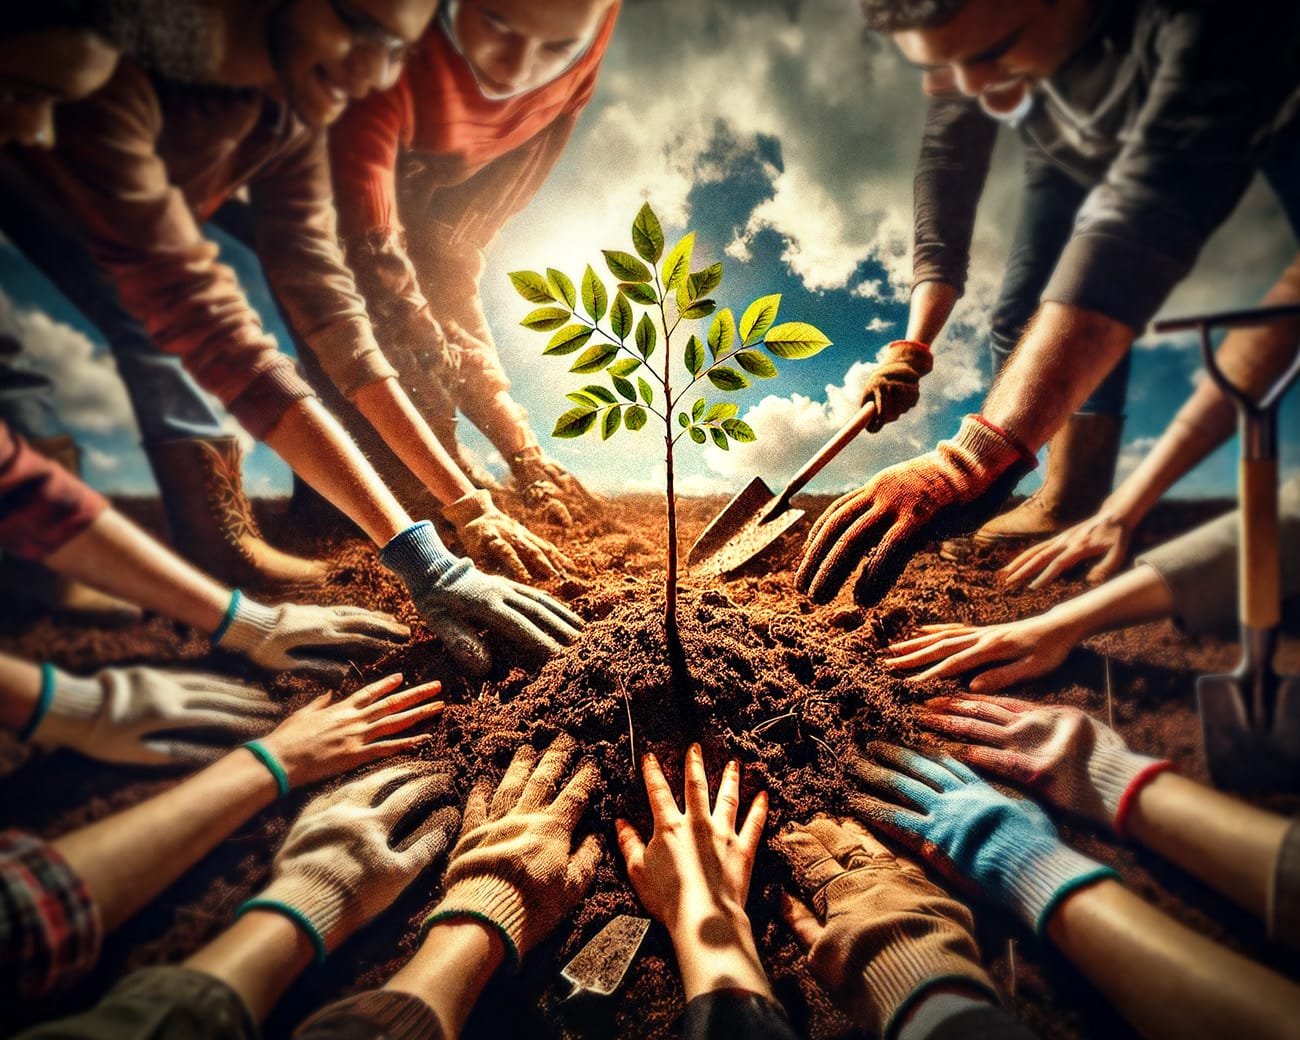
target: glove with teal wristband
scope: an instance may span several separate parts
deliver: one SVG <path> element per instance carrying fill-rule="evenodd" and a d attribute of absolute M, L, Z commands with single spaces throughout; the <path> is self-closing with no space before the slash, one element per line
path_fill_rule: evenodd
<path fill-rule="evenodd" d="M 848 761 L 848 770 L 874 794 L 850 796 L 850 805 L 863 819 L 915 853 L 959 885 L 971 888 L 1015 915 L 1041 936 L 1049 917 L 1062 900 L 1083 886 L 1119 876 L 1114 870 L 1071 849 L 1062 842 L 1052 821 L 1035 803 L 1005 796 L 949 755 L 929 757 L 907 749 L 879 744 L 870 747 L 872 759 L 859 756 Z"/>

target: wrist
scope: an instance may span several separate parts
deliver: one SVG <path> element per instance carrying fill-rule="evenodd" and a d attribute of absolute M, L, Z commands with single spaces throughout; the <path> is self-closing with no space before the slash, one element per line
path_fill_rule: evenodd
<path fill-rule="evenodd" d="M 413 995 L 431 1007 L 447 1037 L 458 1035 L 483 989 L 507 957 L 507 948 L 498 930 L 477 920 L 460 919 L 440 921 L 430 927 L 415 954 L 385 985 L 386 990 Z"/>
<path fill-rule="evenodd" d="M 696 911 L 679 916 L 668 929 L 675 951 L 687 1000 L 719 989 L 743 989 L 771 1000 L 772 990 L 758 955 L 750 921 L 743 911 L 733 907 L 715 906 L 712 912 Z"/>
<path fill-rule="evenodd" d="M 38 731 L 45 729 L 45 734 L 53 742 L 57 742 L 57 735 L 50 733 L 50 726 L 56 726 L 56 720 L 50 720 L 49 713 L 60 677 L 72 679 L 60 672 L 50 662 L 45 662 L 40 667 L 38 684 L 35 695 L 28 706 L 28 712 L 17 733 L 18 739 L 23 743 L 34 739 Z"/>
<path fill-rule="evenodd" d="M 1005 871 L 1001 887 L 1004 904 L 1041 938 L 1045 934 L 1048 923 L 1061 903 L 1076 891 L 1104 880 L 1119 880 L 1119 873 L 1112 868 L 1073 850 L 1060 841 L 1044 842 L 1038 849 L 1022 848 L 1016 862 Z"/>
<path fill-rule="evenodd" d="M 449 552 L 438 537 L 431 522 L 426 520 L 414 524 L 397 534 L 384 545 L 380 552 L 381 562 L 400 577 L 407 585 L 420 587 L 430 578 L 437 579 L 446 575 L 459 561 Z"/>
<path fill-rule="evenodd" d="M 211 643 L 215 647 L 247 656 L 273 633 L 277 622 L 277 610 L 259 603 L 245 596 L 240 589 L 234 589 L 231 594 L 230 601 L 222 621 L 211 637 Z"/>
<path fill-rule="evenodd" d="M 293 777 L 286 765 L 286 757 L 276 751 L 273 739 L 274 733 L 264 738 L 247 742 L 240 748 L 250 753 L 271 779 L 277 796 L 287 795 L 293 786 Z"/>

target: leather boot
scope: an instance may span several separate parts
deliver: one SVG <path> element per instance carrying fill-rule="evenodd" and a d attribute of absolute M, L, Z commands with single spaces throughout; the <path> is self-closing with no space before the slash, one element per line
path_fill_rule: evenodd
<path fill-rule="evenodd" d="M 269 545 L 263 538 L 241 484 L 241 453 L 235 436 L 208 438 L 176 438 L 145 445 L 159 486 L 175 549 L 196 566 L 227 584 L 242 587 L 277 587 L 321 584 L 330 573 L 326 563 L 291 556 Z"/>
<path fill-rule="evenodd" d="M 992 519 L 974 534 L 975 542 L 986 545 L 1021 539 L 1041 539 L 1057 534 L 1096 512 L 1111 490 L 1118 456 L 1122 422 L 1119 416 L 1075 412 L 1051 440 L 1043 485 L 1031 496 L 1014 508 Z"/>
<path fill-rule="evenodd" d="M 131 624 L 143 619 L 143 611 L 138 606 L 61 575 L 38 563 L 18 558 L 6 558 L 3 562 L 3 586 L 16 592 L 33 607 L 44 612 L 56 614 L 65 622 L 104 626 L 117 626 Z M 54 437 L 29 439 L 31 447 L 80 477 L 80 452 L 72 436 L 62 435 Z"/>

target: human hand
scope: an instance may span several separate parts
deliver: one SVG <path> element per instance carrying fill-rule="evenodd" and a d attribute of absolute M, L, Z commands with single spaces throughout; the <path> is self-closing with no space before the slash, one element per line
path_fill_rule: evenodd
<path fill-rule="evenodd" d="M 561 790 L 576 743 L 562 732 L 538 761 L 536 751 L 527 744 L 519 749 L 493 795 L 491 785 L 483 781 L 476 784 L 466 804 L 462 829 L 443 878 L 444 896 L 425 922 L 426 926 L 467 916 L 497 927 L 517 963 L 573 909 L 592 882 L 601 853 L 597 836 L 588 835 L 575 851 L 572 847 L 574 832 L 601 777 L 594 762 L 585 760 Z"/>
<path fill-rule="evenodd" d="M 483 675 L 491 668 L 491 655 L 470 624 L 477 624 L 516 646 L 522 653 L 548 657 L 576 638 L 584 622 L 556 600 L 531 587 L 477 571 L 469 560 L 453 558 L 441 544 L 427 520 L 397 535 L 381 551 L 381 560 L 404 580 L 418 610 L 460 667 L 472 675 Z"/>
<path fill-rule="evenodd" d="M 105 668 L 91 677 L 76 677 L 46 665 L 42 673 L 43 686 L 49 690 L 48 706 L 30 734 L 33 742 L 69 748 L 101 761 L 152 766 L 209 764 L 234 746 L 267 732 L 281 711 L 262 689 L 214 675 L 184 672 L 167 672 L 143 667 Z"/>
<path fill-rule="evenodd" d="M 271 607 L 250 600 L 235 590 L 228 623 L 213 639 L 214 646 L 242 654 L 258 665 L 269 670 L 309 672 L 327 681 L 339 682 L 349 673 L 351 655 L 372 658 L 390 651 L 408 639 L 410 630 L 387 614 L 349 606 L 318 606 L 287 604 Z"/>
<path fill-rule="evenodd" d="M 581 482 L 558 463 L 545 457 L 539 445 L 522 449 L 509 460 L 516 485 L 525 503 L 529 508 L 542 512 L 548 521 L 565 526 L 571 525 L 574 518 L 593 520 L 601 518 L 605 508 L 604 500 L 587 490 Z"/>
<path fill-rule="evenodd" d="M 969 681 L 969 688 L 975 692 L 989 693 L 1045 675 L 1059 667 L 1086 633 L 1075 623 L 1061 618 L 1050 612 L 1013 622 L 983 626 L 954 623 L 925 625 L 919 628 L 919 635 L 891 644 L 888 649 L 894 656 L 881 660 L 885 666 L 897 670 L 923 668 L 927 670 L 908 678 L 912 683 L 939 678 L 949 678 L 999 662 L 1011 662 L 979 673 Z"/>
<path fill-rule="evenodd" d="M 929 540 L 975 526 L 994 511 L 1021 476 L 1034 465 L 1034 457 L 1006 434 L 977 416 L 966 416 L 956 437 L 941 442 L 930 452 L 881 471 L 861 489 L 839 498 L 817 521 L 811 530 L 796 577 L 797 587 L 818 603 L 830 602 L 860 562 L 866 559 L 854 595 L 863 606 L 876 602 L 888 591 L 918 546 Z"/>
<path fill-rule="evenodd" d="M 812 974 L 845 1005 L 854 1021 L 875 1035 L 893 1036 L 893 1028 L 921 996 L 937 985 L 959 985 L 997 998 L 996 991 L 980 963 L 970 910 L 930 882 L 915 863 L 895 856 L 854 820 L 820 817 L 805 826 L 797 825 L 776 837 L 775 844 L 813 909 L 786 894 L 782 912 L 808 954 Z"/>
<path fill-rule="evenodd" d="M 869 748 L 875 761 L 858 755 L 846 762 L 851 773 L 874 794 L 851 794 L 849 802 L 855 814 L 920 857 L 952 881 L 977 892 L 1016 915 L 1040 936 L 1059 901 L 1081 886 L 1117 873 L 1063 845 L 1051 820 L 1034 802 L 1006 797 L 950 756 L 931 757 L 891 745 L 877 744 Z"/>
<path fill-rule="evenodd" d="M 375 760 L 420 747 L 431 739 L 426 733 L 402 737 L 395 735 L 426 723 L 443 713 L 444 702 L 429 700 L 441 692 L 442 685 L 437 680 L 397 692 L 404 678 L 399 672 L 369 684 L 335 703 L 330 694 L 322 695 L 295 712 L 259 741 L 283 768 L 290 787 L 297 787 L 344 773 Z"/>
<path fill-rule="evenodd" d="M 918 719 L 925 727 L 962 743 L 953 751 L 957 759 L 1038 793 L 1054 805 L 1122 833 L 1127 813 L 1138 790 L 1159 773 L 1173 767 L 1172 761 L 1148 757 L 1131 751 L 1116 732 L 1077 708 L 1058 705 L 1039 705 L 1009 697 L 936 697 L 923 704 Z"/>
<path fill-rule="evenodd" d="M 321 959 L 395 901 L 415 878 L 448 848 L 461 814 L 453 807 L 430 810 L 432 805 L 453 795 L 450 778 L 409 762 L 367 773 L 311 800 L 294 823 L 272 864 L 272 881 L 261 893 L 239 907 L 236 917 L 250 910 L 268 910 L 286 915 L 306 931 Z M 397 828 L 414 810 L 427 811 L 422 819 L 398 845 L 392 842 Z"/>
<path fill-rule="evenodd" d="M 1034 590 L 1051 583 L 1072 567 L 1100 556 L 1101 560 L 1088 571 L 1086 578 L 1089 583 L 1098 583 L 1111 577 L 1122 568 L 1129 554 L 1133 535 L 1133 525 L 1106 510 L 1099 513 L 1036 545 L 1028 547 L 998 571 L 999 581 L 1016 590 L 1027 585 Z"/>
<path fill-rule="evenodd" d="M 877 432 L 885 425 L 894 421 L 916 404 L 919 399 L 919 380 L 933 369 L 933 360 L 929 345 L 923 343 L 897 339 L 882 349 L 878 358 L 878 365 L 869 375 L 862 391 L 861 406 L 874 401 L 877 413 L 867 427 L 868 432 Z"/>
<path fill-rule="evenodd" d="M 494 504 L 488 491 L 480 489 L 443 508 L 443 515 L 454 525 L 467 554 L 485 568 L 499 571 L 509 578 L 523 582 L 531 580 L 557 577 L 575 568 L 573 562 L 554 545 L 504 513 Z"/>

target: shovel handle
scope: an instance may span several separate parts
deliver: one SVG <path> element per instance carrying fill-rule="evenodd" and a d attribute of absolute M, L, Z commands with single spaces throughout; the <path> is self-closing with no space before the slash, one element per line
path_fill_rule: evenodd
<path fill-rule="evenodd" d="M 1241 575 L 1240 596 L 1241 619 L 1246 626 L 1258 629 L 1273 628 L 1281 622 L 1281 577 L 1279 536 L 1277 458 L 1249 459 L 1241 460 L 1239 477 L 1240 527 L 1239 566 Z"/>
<path fill-rule="evenodd" d="M 853 440 L 876 417 L 876 405 L 874 401 L 868 401 L 843 428 L 834 435 L 791 479 L 779 497 L 778 502 L 783 505 L 788 504 L 791 498 L 800 491 Z"/>

